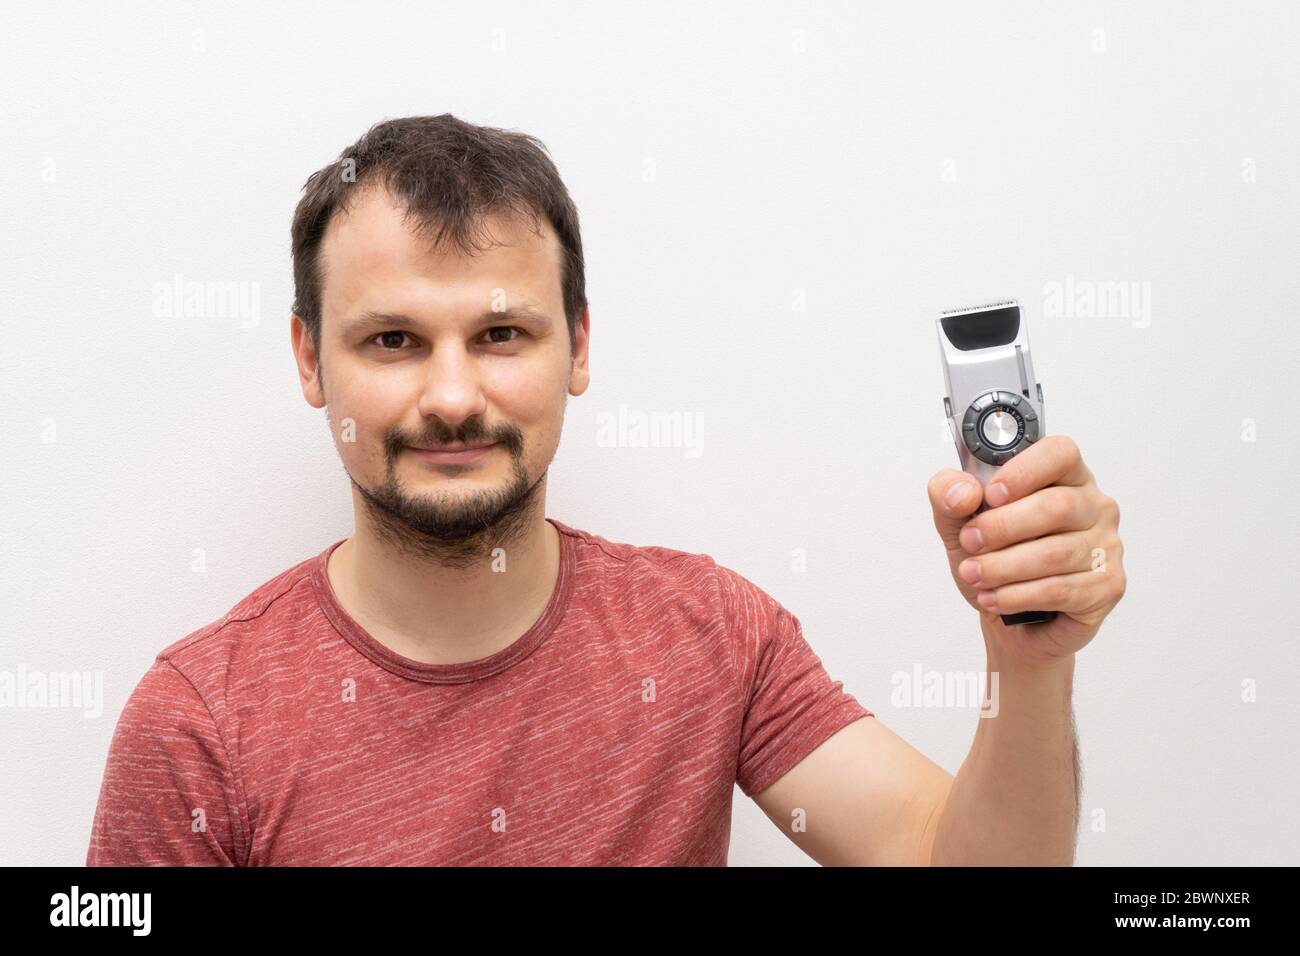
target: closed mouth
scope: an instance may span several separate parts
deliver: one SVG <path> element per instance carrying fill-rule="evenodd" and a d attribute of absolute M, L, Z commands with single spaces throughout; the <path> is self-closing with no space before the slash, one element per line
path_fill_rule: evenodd
<path fill-rule="evenodd" d="M 485 442 L 477 444 L 464 444 L 428 447 L 410 446 L 416 450 L 434 452 L 458 452 L 474 450 L 490 447 L 496 442 Z"/>

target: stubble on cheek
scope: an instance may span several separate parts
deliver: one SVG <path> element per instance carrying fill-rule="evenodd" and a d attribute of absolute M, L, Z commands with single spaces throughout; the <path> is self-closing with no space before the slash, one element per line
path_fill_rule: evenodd
<path fill-rule="evenodd" d="M 326 409 L 327 422 L 338 453 L 349 475 L 369 486 L 386 483 L 388 471 L 382 434 L 369 427 L 356 415 L 350 412 L 347 407 L 327 402 Z"/>

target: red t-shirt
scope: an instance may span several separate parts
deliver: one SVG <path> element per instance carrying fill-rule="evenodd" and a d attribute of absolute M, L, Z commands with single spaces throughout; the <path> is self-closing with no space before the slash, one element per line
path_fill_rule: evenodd
<path fill-rule="evenodd" d="M 768 787 L 836 731 L 871 713 L 831 679 L 803 637 L 798 620 L 756 585 L 706 555 L 616 543 L 549 519 L 560 533 L 561 559 L 556 588 L 540 619 L 514 643 L 487 658 L 459 664 L 423 664 L 392 652 L 363 630 L 338 603 L 325 570 L 331 547 L 260 586 L 221 618 L 162 650 L 127 701 L 112 738 L 87 856 L 87 865 L 726 865 L 734 785 L 750 796 Z"/>

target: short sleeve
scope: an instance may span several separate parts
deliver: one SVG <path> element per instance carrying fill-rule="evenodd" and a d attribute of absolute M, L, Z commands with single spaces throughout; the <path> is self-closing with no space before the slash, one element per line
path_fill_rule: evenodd
<path fill-rule="evenodd" d="M 724 599 L 736 655 L 736 669 L 745 705 L 736 780 L 744 793 L 751 797 L 769 787 L 844 726 L 874 714 L 844 690 L 842 681 L 832 681 L 821 661 L 804 638 L 799 620 L 767 593 L 736 572 L 720 566 Z"/>
<path fill-rule="evenodd" d="M 208 707 L 192 684 L 167 659 L 157 659 L 135 687 L 116 725 L 101 786 L 86 861 L 86 866 L 236 866 L 237 857 L 233 807 L 242 805 L 226 748 Z"/>

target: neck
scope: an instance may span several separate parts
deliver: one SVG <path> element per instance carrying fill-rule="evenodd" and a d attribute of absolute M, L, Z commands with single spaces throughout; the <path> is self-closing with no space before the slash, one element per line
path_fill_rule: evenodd
<path fill-rule="evenodd" d="M 559 533 L 544 517 L 544 496 L 504 528 L 489 528 L 473 541 L 458 543 L 444 555 L 425 541 L 417 547 L 377 525 L 359 501 L 355 534 L 331 553 L 327 573 L 341 605 L 371 636 L 395 652 L 422 663 L 450 664 L 482 659 L 512 644 L 542 615 L 555 587 L 560 561 Z"/>

